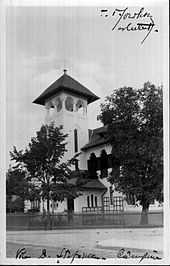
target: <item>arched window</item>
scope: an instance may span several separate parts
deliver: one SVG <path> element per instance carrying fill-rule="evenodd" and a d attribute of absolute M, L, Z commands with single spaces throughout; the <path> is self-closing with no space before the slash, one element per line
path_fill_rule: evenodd
<path fill-rule="evenodd" d="M 90 207 L 90 199 L 88 195 L 87 198 L 87 206 Z"/>
<path fill-rule="evenodd" d="M 55 108 L 54 104 L 51 102 L 48 103 L 49 109 L 49 115 L 52 116 L 54 114 Z"/>
<path fill-rule="evenodd" d="M 83 114 L 84 104 L 82 100 L 78 100 L 76 104 L 76 110 L 78 113 Z"/>
<path fill-rule="evenodd" d="M 107 177 L 108 175 L 108 156 L 105 150 L 104 149 L 101 151 L 100 162 L 101 176 L 101 178 Z"/>
<path fill-rule="evenodd" d="M 62 102 L 60 98 L 61 97 L 57 97 L 55 101 L 55 103 L 57 111 L 58 113 L 62 108 Z"/>
<path fill-rule="evenodd" d="M 65 106 L 66 110 L 71 111 L 69 112 L 73 112 L 73 106 L 74 102 L 72 97 L 68 96 L 67 97 L 65 101 Z"/>

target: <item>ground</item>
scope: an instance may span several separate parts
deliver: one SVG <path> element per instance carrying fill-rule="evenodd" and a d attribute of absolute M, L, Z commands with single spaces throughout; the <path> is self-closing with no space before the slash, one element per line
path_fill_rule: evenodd
<path fill-rule="evenodd" d="M 63 248 L 69 249 L 69 250 L 73 255 L 77 249 L 79 254 L 83 254 L 83 252 L 87 254 L 92 253 L 101 258 L 113 258 L 117 257 L 118 251 L 122 248 L 129 250 L 136 255 L 143 255 L 146 251 L 151 252 L 155 249 L 161 258 L 163 255 L 163 228 L 158 228 L 114 229 L 106 229 L 83 229 L 42 231 L 8 231 L 6 239 L 7 243 L 6 248 L 6 256 L 9 258 L 15 258 L 17 249 L 25 247 L 27 252 L 26 254 L 32 257 L 38 258 L 41 254 L 43 249 L 45 248 L 47 252 L 47 256 L 49 256 L 53 258 L 60 254 Z"/>

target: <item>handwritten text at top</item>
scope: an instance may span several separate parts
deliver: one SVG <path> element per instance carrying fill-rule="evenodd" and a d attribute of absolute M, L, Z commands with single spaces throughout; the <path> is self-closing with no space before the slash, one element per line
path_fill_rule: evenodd
<path fill-rule="evenodd" d="M 105 9 L 101 9 L 100 11 L 101 16 L 105 17 L 106 18 L 112 17 L 113 19 L 113 24 L 112 31 L 116 30 L 124 32 L 125 31 L 130 32 L 145 31 L 146 33 L 143 40 L 141 42 L 142 45 L 144 42 L 153 31 L 158 33 L 158 29 L 157 29 L 152 15 L 150 12 L 146 11 L 144 7 L 143 7 L 138 10 L 134 12 L 130 12 L 128 7 L 127 7 L 123 9 L 117 9 L 117 8 L 113 10 Z"/>

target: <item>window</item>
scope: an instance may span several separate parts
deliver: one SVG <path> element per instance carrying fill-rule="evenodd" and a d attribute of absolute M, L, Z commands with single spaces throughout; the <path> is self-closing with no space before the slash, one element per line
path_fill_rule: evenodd
<path fill-rule="evenodd" d="M 82 100 L 78 100 L 76 104 L 76 111 L 80 113 L 81 114 L 83 114 L 84 104 Z"/>
<path fill-rule="evenodd" d="M 90 178 L 95 179 L 97 178 L 97 159 L 95 153 L 91 153 L 90 158 L 90 160 L 88 162 L 88 169 L 90 177 Z"/>
<path fill-rule="evenodd" d="M 98 204 L 97 203 L 97 196 L 95 196 L 95 206 L 96 208 Z"/>
<path fill-rule="evenodd" d="M 133 193 L 129 193 L 126 197 L 126 202 L 127 200 L 128 205 L 135 205 L 136 199 L 135 195 Z"/>
<path fill-rule="evenodd" d="M 50 109 L 49 107 L 49 115 L 52 116 L 54 114 L 55 108 L 54 104 L 51 102 L 49 104 Z"/>
<path fill-rule="evenodd" d="M 77 129 L 74 129 L 74 148 L 75 152 L 78 152 L 78 134 Z"/>
<path fill-rule="evenodd" d="M 65 105 L 66 109 L 67 110 L 71 112 L 73 112 L 73 106 L 74 102 L 72 97 L 68 96 L 67 97 L 65 101 Z"/>
<path fill-rule="evenodd" d="M 87 196 L 87 207 L 89 208 L 93 208 L 98 207 L 98 200 L 96 195 L 95 197 L 92 193 L 90 196 Z"/>
<path fill-rule="evenodd" d="M 62 108 L 62 102 L 60 98 L 58 96 L 57 99 L 56 98 L 55 103 L 57 111 L 58 113 Z"/>
<path fill-rule="evenodd" d="M 93 194 L 91 194 L 91 207 L 94 207 L 93 196 Z"/>
<path fill-rule="evenodd" d="M 88 195 L 87 198 L 87 206 L 90 207 L 90 200 Z"/>
<path fill-rule="evenodd" d="M 40 207 L 40 201 L 38 200 L 34 200 L 32 201 L 31 202 L 31 209 L 39 209 Z"/>

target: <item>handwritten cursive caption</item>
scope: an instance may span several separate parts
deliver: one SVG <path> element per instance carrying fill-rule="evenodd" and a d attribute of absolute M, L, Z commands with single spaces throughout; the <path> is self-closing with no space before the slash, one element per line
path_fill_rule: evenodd
<path fill-rule="evenodd" d="M 158 32 L 158 30 L 156 26 L 152 15 L 150 12 L 146 11 L 144 7 L 140 8 L 138 11 L 134 12 L 130 12 L 128 7 L 127 7 L 123 9 L 117 9 L 117 8 L 112 11 L 108 9 L 101 9 L 100 12 L 101 16 L 105 18 L 113 18 L 113 24 L 112 31 L 119 30 L 117 31 L 128 32 L 133 32 L 142 31 L 146 32 L 146 34 L 141 42 L 142 45 L 147 38 L 148 38 L 152 31 L 153 32 Z"/>
<path fill-rule="evenodd" d="M 139 264 L 142 260 L 147 259 L 159 260 L 162 259 L 159 255 L 158 257 L 158 253 L 155 249 L 151 252 L 145 252 L 145 253 L 141 255 L 137 255 L 133 253 L 130 250 L 123 248 L 119 250 L 117 254 L 117 258 L 122 258 L 126 259 L 135 258 L 140 258 Z M 77 249 L 75 252 L 71 252 L 69 249 L 65 248 L 63 248 L 60 253 L 55 256 L 57 258 L 70 258 L 70 265 L 74 260 L 76 258 L 83 259 L 87 258 L 98 259 L 106 260 L 106 258 L 97 256 L 95 254 L 91 253 L 84 253 L 86 252 L 81 253 Z M 27 252 L 26 248 L 22 247 L 24 248 L 19 248 L 16 253 L 16 259 L 24 259 L 31 258 L 31 257 Z M 42 249 L 40 256 L 38 258 L 50 258 L 52 257 L 47 254 L 47 250 L 46 249 Z M 57 264 L 58 263 L 61 261 L 57 260 Z"/>
<path fill-rule="evenodd" d="M 122 258 L 126 259 L 135 258 L 140 258 L 139 264 L 142 260 L 147 259 L 159 260 L 162 259 L 162 258 L 158 256 L 158 252 L 155 250 L 152 251 L 152 253 L 146 252 L 142 255 L 137 255 L 133 253 L 132 252 L 132 251 L 124 249 L 125 248 L 123 248 L 119 250 L 117 254 L 117 258 Z"/>
<path fill-rule="evenodd" d="M 59 258 L 71 258 L 70 264 L 71 263 L 75 260 L 73 259 L 77 258 L 82 259 L 87 258 L 100 259 L 104 260 L 107 258 L 103 257 L 99 257 L 92 253 L 84 253 L 86 252 L 80 253 L 77 249 L 75 252 L 71 252 L 69 249 L 65 248 L 63 248 L 60 253 L 61 254 L 56 254 L 56 257 Z M 24 259 L 31 258 L 31 257 L 27 252 L 26 248 L 19 248 L 16 253 L 16 259 Z M 40 256 L 37 258 L 49 258 L 52 257 L 48 255 L 46 249 L 42 249 Z M 59 263 L 59 260 L 56 262 Z"/>

